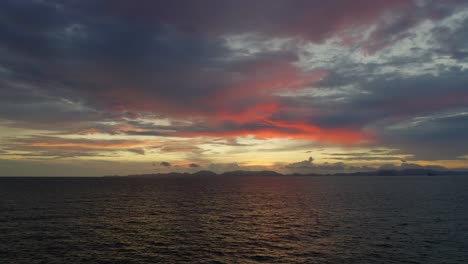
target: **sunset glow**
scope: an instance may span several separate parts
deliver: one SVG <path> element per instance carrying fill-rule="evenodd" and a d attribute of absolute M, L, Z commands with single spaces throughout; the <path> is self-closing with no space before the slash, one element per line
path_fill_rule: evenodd
<path fill-rule="evenodd" d="M 136 1 L 105 1 L 3 1 L 0 6 L 0 174 L 5 176 L 44 175 L 80 176 L 142 173 L 247 170 L 273 170 L 281 172 L 314 172 L 327 173 L 365 171 L 383 168 L 413 168 L 437 166 L 454 169 L 468 167 L 468 7 L 465 1 L 386 1 L 371 0 L 349 1 L 285 1 L 281 0 L 231 1 L 210 0 L 202 1 Z"/>

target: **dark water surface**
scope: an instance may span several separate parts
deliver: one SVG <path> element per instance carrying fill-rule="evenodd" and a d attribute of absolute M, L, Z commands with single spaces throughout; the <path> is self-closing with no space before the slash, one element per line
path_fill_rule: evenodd
<path fill-rule="evenodd" d="M 167 178 L 148 179 L 120 178 L 0 178 L 0 263 L 254 263 L 468 263 L 468 177 L 239 177 L 235 178 L 205 177 Z"/>

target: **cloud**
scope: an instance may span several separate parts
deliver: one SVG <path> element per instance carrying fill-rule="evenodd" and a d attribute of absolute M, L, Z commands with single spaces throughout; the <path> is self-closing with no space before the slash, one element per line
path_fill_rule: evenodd
<path fill-rule="evenodd" d="M 199 168 L 200 166 L 200 165 L 193 163 L 189 164 L 189 167 L 192 168 Z"/>
<path fill-rule="evenodd" d="M 50 20 L 39 25 L 37 34 L 25 34 L 24 38 L 37 45 L 15 45 L 16 38 L 8 38 L 5 47 L 12 52 L 10 56 L 13 64 L 23 54 L 27 52 L 34 54 L 27 82 L 36 93 L 62 98 L 73 97 L 75 103 L 94 111 L 99 120 L 110 111 L 115 113 L 124 111 L 143 112 L 153 111 L 173 117 L 193 114 L 206 117 L 210 120 L 217 119 L 241 122 L 253 122 L 249 111 L 271 99 L 271 93 L 286 89 L 293 89 L 319 81 L 324 76 L 321 71 L 304 72 L 293 64 L 296 59 L 294 53 L 290 52 L 283 57 L 284 51 L 263 52 L 241 58 L 235 57 L 232 49 L 211 34 L 193 34 L 187 27 L 195 27 L 197 33 L 201 33 L 205 30 L 219 34 L 228 34 L 252 28 L 254 32 L 270 34 L 279 33 L 294 36 L 299 33 L 304 36 L 320 39 L 336 27 L 326 28 L 323 23 L 307 23 L 308 32 L 294 29 L 303 28 L 308 19 L 323 19 L 322 12 L 329 12 L 328 20 L 330 16 L 340 20 L 354 12 L 367 15 L 349 17 L 361 23 L 377 15 L 393 5 L 377 1 L 366 1 L 352 5 L 343 2 L 332 4 L 304 1 L 294 2 L 276 1 L 275 8 L 267 8 L 271 3 L 224 3 L 229 9 L 209 1 L 200 5 L 183 2 L 161 4 L 145 1 L 136 8 L 123 1 L 113 4 L 113 12 L 109 12 L 99 4 L 84 3 L 62 4 L 60 9 L 45 3 L 31 3 L 29 7 L 11 3 L 4 4 L 5 15 L 10 18 L 5 26 L 6 32 L 35 19 L 35 12 L 20 20 L 12 19 L 14 14 L 36 9 L 50 15 Z M 221 24 L 214 20 L 206 24 L 195 21 L 191 11 L 184 17 L 179 16 L 183 10 L 196 10 L 203 6 L 203 12 L 215 7 L 229 15 L 223 17 L 223 28 L 211 31 Z M 299 18 L 290 26 L 283 28 L 282 23 L 258 23 L 264 21 L 290 20 L 290 12 Z M 64 118 L 78 114 L 52 109 L 47 113 L 42 110 L 37 112 L 48 118 L 52 117 L 51 113 L 64 113 Z M 133 135 L 161 135 L 159 131 L 126 131 Z M 5 117 L 17 119 L 20 111 L 14 110 Z M 46 71 L 56 72 L 53 85 Z M 48 50 L 46 43 L 58 43 L 54 50 Z M 311 11 L 323 10 L 315 16 L 303 11 L 307 9 Z M 15 73 L 11 78 L 14 82 L 19 74 L 25 74 L 13 69 Z M 85 19 L 90 12 L 96 18 L 91 22 Z M 184 107 L 177 107 L 180 97 L 184 97 Z M 244 23 L 239 23 L 239 17 L 245 17 Z M 38 82 L 47 84 L 43 86 L 33 85 Z M 135 14 L 138 20 L 129 21 Z M 309 25 L 322 25 L 313 29 Z M 220 117 L 211 115 L 220 112 Z M 152 33 L 158 37 L 150 39 Z M 270 28 L 274 24 L 278 28 Z M 233 60 L 225 60 L 233 56 Z M 86 117 L 91 115 L 85 112 Z"/>
<path fill-rule="evenodd" d="M 416 117 L 400 122 L 389 125 L 383 133 L 386 144 L 398 148 L 405 149 L 411 153 L 415 153 L 417 158 L 426 160 L 455 159 L 466 154 L 468 138 L 466 131 L 468 131 L 468 112 L 462 108 L 457 111 L 453 111 Z"/>
<path fill-rule="evenodd" d="M 326 162 L 318 164 L 314 164 L 314 158 L 310 157 L 306 160 L 284 165 L 284 170 L 288 173 L 310 173 L 327 174 L 331 174 L 345 172 L 347 173 L 352 172 L 362 172 L 375 170 L 375 168 L 367 166 L 360 166 L 350 165 L 342 162 L 338 162 L 332 163 Z"/>
<path fill-rule="evenodd" d="M 65 54 L 50 52 L 40 53 L 28 62 L 29 72 L 21 72 L 18 68 L 12 67 L 13 75 L 6 78 L 7 93 L 11 96 L 18 93 L 16 86 L 26 87 L 23 93 L 13 97 L 25 100 L 13 104 L 6 101 L 0 108 L 0 116 L 15 122 L 16 126 L 28 126 L 36 128 L 55 122 L 60 125 L 55 126 L 56 130 L 91 131 L 147 136 L 152 135 L 164 136 L 172 133 L 154 129 L 130 129 L 122 130 L 117 127 L 97 127 L 97 121 L 121 122 L 125 118 L 153 112 L 173 118 L 199 117 L 204 119 L 208 132 L 196 133 L 178 129 L 176 136 L 214 136 L 227 133 L 219 130 L 229 130 L 226 124 L 231 122 L 238 126 L 260 123 L 264 118 L 269 119 L 280 111 L 281 106 L 268 108 L 275 105 L 275 91 L 294 90 L 320 81 L 327 73 L 319 70 L 303 71 L 294 65 L 295 56 L 285 55 L 283 51 L 261 53 L 243 58 L 228 59 L 235 53 L 220 40 L 188 35 L 179 30 L 160 26 L 148 28 L 138 23 L 130 23 L 123 17 L 118 16 L 111 22 L 99 17 L 91 24 L 83 22 L 75 22 L 60 30 L 61 25 L 46 25 L 35 35 L 25 36 L 40 43 L 56 41 Z M 33 53 L 38 51 L 28 46 L 6 45 L 14 67 L 25 64 L 18 59 L 26 51 Z M 284 125 L 280 126 L 270 124 L 268 130 L 257 132 L 261 136 L 291 136 L 284 129 Z M 350 139 L 320 135 L 310 138 L 343 141 L 361 140 L 360 131 L 354 131 Z M 237 130 L 233 127 L 227 134 L 236 135 L 257 134 L 256 130 Z M 83 38 L 72 38 L 59 30 L 71 31 L 80 30 Z M 79 6 L 74 17 L 79 21 L 82 9 L 90 6 Z M 9 5 L 5 8 L 22 10 L 21 6 Z M 17 27 L 19 22 L 13 21 L 5 27 Z M 57 11 L 49 10 L 57 17 L 65 15 Z M 158 35 L 153 39 L 148 39 L 149 32 Z M 47 75 L 48 71 L 56 73 L 53 78 Z M 32 102 L 28 101 L 29 92 L 33 94 Z M 305 131 L 298 137 L 303 137 L 311 131 Z M 182 97 L 185 105 L 178 107 Z M 53 34 L 58 34 L 57 38 L 50 39 Z M 64 19 L 63 24 L 67 24 L 68 19 Z M 67 10 L 66 4 L 62 9 Z"/>
<path fill-rule="evenodd" d="M 294 163 L 292 163 L 287 165 L 286 168 L 293 169 L 305 169 L 312 168 L 314 167 L 313 162 L 314 159 L 311 157 L 310 157 L 306 160 Z"/>
<path fill-rule="evenodd" d="M 118 153 L 124 151 L 141 155 L 145 155 L 144 148 L 156 143 L 145 142 L 137 140 L 111 140 L 89 139 L 79 139 L 65 138 L 50 136 L 36 136 L 32 137 L 25 137 L 20 139 L 14 138 L 7 138 L 3 140 L 2 145 L 7 156 L 19 156 L 33 158 L 63 158 L 86 157 L 108 157 L 119 157 Z"/>
<path fill-rule="evenodd" d="M 140 148 L 136 148 L 138 149 L 128 149 L 127 151 L 138 154 L 143 155 L 145 155 L 145 150 Z"/>
<path fill-rule="evenodd" d="M 442 171 L 444 170 L 448 170 L 448 169 L 442 166 L 432 165 L 426 165 L 424 166 L 412 163 L 403 162 L 398 166 L 391 164 L 385 164 L 381 166 L 380 166 L 379 170 L 398 170 L 417 169 L 425 169 Z"/>
<path fill-rule="evenodd" d="M 60 159 L 48 160 L 14 160 L 0 159 L 0 176 L 56 176 L 60 177 L 69 176 L 85 176 L 126 175 L 135 174 L 154 173 L 154 167 L 147 164 L 147 162 L 138 162 L 130 161 L 126 162 L 102 160 L 81 160 L 78 162 L 75 160 Z"/>
<path fill-rule="evenodd" d="M 274 0 L 247 1 L 207 0 L 192 2 L 177 0 L 168 2 L 143 0 L 136 4 L 130 1 L 4 1 L 0 3 L 0 124 L 10 129 L 21 129 L 24 136 L 1 141 L 3 151 L 30 157 L 111 157 L 119 152 L 141 154 L 155 151 L 169 155 L 198 155 L 205 165 L 217 160 L 212 149 L 250 148 L 252 143 L 240 143 L 239 138 L 263 140 L 282 138 L 302 143 L 276 147 L 285 150 L 305 149 L 304 144 L 344 148 L 358 146 L 395 148 L 408 155 L 411 160 L 445 160 L 467 155 L 466 107 L 468 103 L 468 47 L 468 5 L 463 1 L 408 1 L 360 0 L 356 1 Z M 334 157 L 339 161 L 373 161 L 397 158 L 389 155 Z M 318 169 L 319 165 L 307 160 L 291 166 Z M 336 163 L 322 169 L 348 169 L 347 165 Z"/>
<path fill-rule="evenodd" d="M 162 3 L 151 1 L 140 1 L 137 6 L 127 1 L 112 2 L 115 7 L 110 10 L 104 9 L 108 15 L 118 15 L 128 19 L 132 18 L 141 23 L 159 23 L 171 25 L 178 29 L 191 34 L 205 36 L 210 36 L 227 33 L 259 32 L 267 35 L 280 36 L 294 36 L 298 35 L 311 40 L 320 40 L 332 32 L 338 31 L 347 26 L 353 26 L 368 23 L 386 11 L 398 8 L 411 7 L 411 1 L 404 1 L 362 0 L 353 2 L 334 0 L 328 2 L 303 0 L 295 1 L 273 0 L 260 0 L 255 2 L 244 0 L 234 2 L 228 1 L 207 0 L 200 3 L 191 3 L 176 0 L 169 3 Z M 220 16 L 212 16 L 213 13 L 223 14 Z"/>
<path fill-rule="evenodd" d="M 413 158 L 413 155 L 407 154 L 395 149 L 372 149 L 367 151 L 359 152 L 332 153 L 326 153 L 328 152 L 322 153 L 327 156 L 327 158 L 340 161 L 395 161 L 395 162 Z"/>
<path fill-rule="evenodd" d="M 164 167 L 171 167 L 172 166 L 171 163 L 167 162 L 161 162 L 160 165 Z"/>

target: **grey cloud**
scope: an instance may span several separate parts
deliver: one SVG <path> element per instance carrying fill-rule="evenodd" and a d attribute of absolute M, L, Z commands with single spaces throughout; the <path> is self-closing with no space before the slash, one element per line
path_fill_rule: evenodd
<path fill-rule="evenodd" d="M 298 162 L 285 165 L 284 168 L 287 173 L 312 173 L 327 174 L 331 174 L 343 172 L 356 172 L 371 171 L 376 169 L 371 167 L 365 166 L 357 166 L 351 165 L 341 162 L 330 163 L 326 162 L 325 163 L 315 164 L 312 157 L 309 157 L 309 159 Z"/>
<path fill-rule="evenodd" d="M 57 176 L 61 177 L 66 176 L 94 176 L 117 175 L 124 175 L 148 173 L 154 173 L 154 167 L 148 165 L 144 162 L 134 162 L 130 161 L 126 162 L 120 162 L 100 160 L 81 160 L 80 162 L 76 162 L 76 160 L 68 160 L 60 159 L 43 161 L 45 160 L 16 160 L 0 159 L 0 176 Z"/>
<path fill-rule="evenodd" d="M 203 152 L 203 150 L 197 146 L 193 145 L 189 145 L 186 141 L 186 143 L 175 144 L 162 146 L 160 149 L 161 152 L 194 152 L 199 153 Z"/>
<path fill-rule="evenodd" d="M 2 144 L 3 150 L 6 151 L 6 154 L 12 156 L 11 151 L 19 151 L 24 152 L 17 155 L 20 156 L 34 158 L 52 158 L 56 159 L 78 157 L 116 157 L 116 152 L 123 151 L 127 151 L 135 153 L 142 154 L 142 151 L 131 147 L 133 145 L 137 145 L 141 142 L 129 140 L 101 140 L 79 139 L 68 139 L 51 136 L 30 136 L 32 137 L 16 138 L 4 138 Z M 126 145 L 130 145 L 127 149 Z"/>
<path fill-rule="evenodd" d="M 140 148 L 137 148 L 133 149 L 128 149 L 127 151 L 138 154 L 143 155 L 145 155 L 145 150 Z"/>
<path fill-rule="evenodd" d="M 386 144 L 414 153 L 418 159 L 436 160 L 451 159 L 455 159 L 468 153 L 468 115 L 455 116 L 429 120 L 422 122 L 397 125 L 384 131 L 383 134 Z"/>
<path fill-rule="evenodd" d="M 376 53 L 377 60 L 370 63 L 357 62 L 347 53 L 337 59 L 336 63 L 328 65 L 331 74 L 315 88 L 327 91 L 328 97 L 319 97 L 301 96 L 282 98 L 284 104 L 292 107 L 297 106 L 308 109 L 315 114 L 307 117 L 310 123 L 325 127 L 338 127 L 345 126 L 372 130 L 377 135 L 379 140 L 375 145 L 399 148 L 404 153 L 415 154 L 415 159 L 452 159 L 464 154 L 464 145 L 467 128 L 463 125 L 465 121 L 461 118 L 444 121 L 440 120 L 396 130 L 387 130 L 401 123 L 408 122 L 416 117 L 461 109 L 468 103 L 468 95 L 465 88 L 468 83 L 466 61 L 463 57 L 452 56 L 450 52 L 456 51 L 463 52 L 466 48 L 464 29 L 467 21 L 462 19 L 462 23 L 450 22 L 451 29 L 444 28 L 443 23 L 447 24 L 451 15 L 467 12 L 462 9 L 455 12 L 444 12 L 444 16 L 447 20 L 438 20 L 425 36 L 430 42 L 422 43 L 413 36 L 403 36 L 407 39 L 419 44 L 428 44 L 415 48 L 411 53 L 394 56 L 388 56 Z M 332 91 L 347 85 L 357 87 L 359 92 L 349 93 L 341 97 Z M 292 116 L 281 116 L 286 119 L 299 118 Z M 391 54 L 393 51 L 391 46 L 385 51 Z M 452 61 L 444 61 L 448 57 L 452 57 Z"/>
<path fill-rule="evenodd" d="M 412 158 L 413 155 L 406 154 L 396 150 L 385 150 L 373 149 L 367 152 L 359 152 L 337 153 L 322 153 L 328 156 L 328 158 L 335 160 L 348 161 L 379 161 L 388 160 L 399 161 L 401 160 L 401 156 L 409 158 Z"/>
<path fill-rule="evenodd" d="M 379 167 L 379 170 L 397 170 L 416 169 L 426 169 L 443 171 L 444 170 L 448 170 L 448 169 L 442 166 L 431 165 L 423 166 L 416 164 L 403 162 L 399 165 L 387 164 L 385 164 Z"/>
<path fill-rule="evenodd" d="M 432 33 L 434 37 L 434 44 L 438 47 L 437 52 L 442 54 L 446 54 L 457 60 L 466 61 L 468 56 L 468 34 L 465 29 L 468 25 L 468 18 L 464 18 L 454 29 L 448 26 L 443 26 L 434 28 Z"/>
<path fill-rule="evenodd" d="M 388 160 L 396 161 L 400 161 L 401 159 L 397 157 L 385 156 L 359 156 L 357 157 L 333 157 L 334 160 L 349 161 L 383 161 L 385 160 L 390 161 Z"/>
<path fill-rule="evenodd" d="M 312 168 L 314 167 L 313 162 L 314 159 L 311 157 L 310 157 L 306 160 L 295 163 L 290 164 L 286 166 L 286 168 L 293 169 L 305 169 Z"/>
<path fill-rule="evenodd" d="M 167 162 L 161 162 L 160 165 L 164 167 L 171 167 L 172 166 L 171 163 Z"/>

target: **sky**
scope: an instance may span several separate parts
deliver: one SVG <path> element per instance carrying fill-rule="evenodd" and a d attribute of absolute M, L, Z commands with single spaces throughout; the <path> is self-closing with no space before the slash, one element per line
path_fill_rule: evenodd
<path fill-rule="evenodd" d="M 176 0 L 2 0 L 0 4 L 0 176 L 78 176 L 139 174 L 175 171 L 179 172 L 249 170 L 273 170 L 285 173 L 329 173 L 427 167 L 441 169 L 468 168 L 468 1 L 458 0 L 326 0 L 200 0 L 196 1 Z"/>

